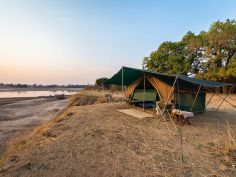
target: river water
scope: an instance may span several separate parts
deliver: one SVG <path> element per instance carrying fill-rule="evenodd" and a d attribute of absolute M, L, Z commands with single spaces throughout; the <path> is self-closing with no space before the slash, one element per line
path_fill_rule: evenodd
<path fill-rule="evenodd" d="M 0 92 L 0 98 L 9 98 L 26 97 L 39 97 L 44 96 L 42 97 L 47 96 L 54 96 L 58 94 L 71 95 L 77 93 L 77 91 L 4 91 Z"/>

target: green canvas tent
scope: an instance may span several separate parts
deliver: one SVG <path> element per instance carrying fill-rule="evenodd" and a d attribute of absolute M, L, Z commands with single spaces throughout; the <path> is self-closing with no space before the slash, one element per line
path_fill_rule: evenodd
<path fill-rule="evenodd" d="M 197 79 L 185 76 L 179 75 L 172 75 L 161 73 L 143 70 L 132 68 L 126 67 L 122 67 L 115 75 L 108 80 L 105 84 L 110 84 L 119 85 L 125 88 L 125 96 L 130 100 L 129 103 L 141 101 L 146 102 L 159 100 L 163 102 L 173 102 L 176 108 L 187 111 L 191 111 L 195 113 L 204 112 L 205 110 L 205 103 L 206 93 L 208 90 L 212 90 L 233 85 L 219 82 L 204 80 Z"/>

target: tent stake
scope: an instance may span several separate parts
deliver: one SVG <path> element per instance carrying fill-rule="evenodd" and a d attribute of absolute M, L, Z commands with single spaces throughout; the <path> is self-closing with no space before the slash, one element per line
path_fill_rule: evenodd
<path fill-rule="evenodd" d="M 199 87 L 196 95 L 193 103 L 191 108 L 191 112 L 192 112 L 196 102 L 198 96 L 201 88 L 201 84 Z"/>

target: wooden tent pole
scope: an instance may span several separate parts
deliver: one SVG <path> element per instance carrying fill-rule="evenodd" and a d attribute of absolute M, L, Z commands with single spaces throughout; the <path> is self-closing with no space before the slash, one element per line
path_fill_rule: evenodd
<path fill-rule="evenodd" d="M 220 104 L 215 111 L 216 113 L 217 111 L 223 103 L 227 97 L 230 93 L 233 87 L 232 85 L 229 91 L 225 96 Z"/>
<path fill-rule="evenodd" d="M 212 99 L 215 94 L 215 93 L 214 91 L 211 97 L 208 101 L 205 107 L 205 110 Z"/>
<path fill-rule="evenodd" d="M 191 108 L 191 112 L 192 112 L 196 102 L 198 96 L 202 85 L 199 86 L 199 87 L 196 95 L 193 103 Z"/>
<path fill-rule="evenodd" d="M 232 106 L 236 108 L 236 105 L 232 104 L 232 103 L 225 99 L 226 102 Z M 219 95 L 216 95 L 220 98 L 222 99 L 224 98 Z M 229 96 L 228 95 L 228 97 L 229 97 Z"/>

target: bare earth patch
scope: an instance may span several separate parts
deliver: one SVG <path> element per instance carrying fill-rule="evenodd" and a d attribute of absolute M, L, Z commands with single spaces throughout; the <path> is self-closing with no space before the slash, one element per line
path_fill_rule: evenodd
<path fill-rule="evenodd" d="M 192 125 L 181 127 L 183 138 L 183 164 L 181 161 L 182 155 L 181 151 L 179 133 L 172 128 L 172 132 L 168 131 L 164 123 L 157 128 L 158 120 L 149 118 L 139 119 L 122 113 L 118 111 L 121 107 L 120 103 L 100 103 L 95 101 L 93 105 L 73 106 L 70 107 L 48 123 L 38 128 L 27 137 L 13 144 L 6 155 L 2 159 L 0 167 L 0 176 L 236 176 L 235 140 L 236 120 L 236 111 L 228 105 L 223 105 L 223 109 L 216 113 L 213 111 L 216 107 L 216 101 L 220 102 L 215 98 L 206 113 L 197 115 L 191 121 Z M 74 105 L 81 98 L 70 104 Z M 171 128 L 171 122 L 168 123 Z"/>
<path fill-rule="evenodd" d="M 49 98 L 33 99 L 31 98 L 27 100 L 23 100 L 23 102 L 21 98 L 19 99 L 15 99 L 13 104 L 0 105 L 0 157 L 6 149 L 7 144 L 10 140 L 25 134 L 29 134 L 36 127 L 48 121 L 54 117 L 61 110 L 68 104 L 68 100 L 58 100 L 53 98 Z M 12 99 L 4 99 L 8 100 L 12 101 Z"/>

